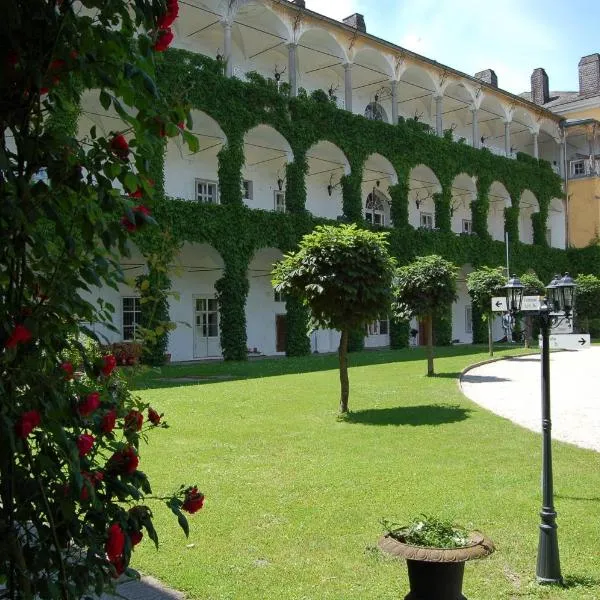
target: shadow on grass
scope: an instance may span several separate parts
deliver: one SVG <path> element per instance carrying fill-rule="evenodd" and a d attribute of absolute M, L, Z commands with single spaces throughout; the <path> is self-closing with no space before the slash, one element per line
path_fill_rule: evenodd
<path fill-rule="evenodd" d="M 463 421 L 469 417 L 470 410 L 456 405 L 447 405 L 436 404 L 432 405 L 403 406 L 391 408 L 369 409 L 351 412 L 341 419 L 345 422 L 354 424 L 387 426 L 392 425 L 400 426 L 405 425 L 413 426 L 430 425 L 440 425 Z"/>
<path fill-rule="evenodd" d="M 567 575 L 564 579 L 563 588 L 589 588 L 597 586 L 600 584 L 600 579 L 593 577 L 585 575 Z"/>
<path fill-rule="evenodd" d="M 586 497 L 574 496 L 555 494 L 555 498 L 559 499 L 578 501 L 595 502 L 600 502 L 600 497 Z"/>

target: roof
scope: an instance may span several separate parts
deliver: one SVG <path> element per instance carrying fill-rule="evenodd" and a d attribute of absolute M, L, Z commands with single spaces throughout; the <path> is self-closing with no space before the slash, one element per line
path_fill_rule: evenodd
<path fill-rule="evenodd" d="M 586 94 L 582 95 L 575 91 L 550 91 L 550 97 L 549 101 L 540 106 L 549 110 L 585 99 L 598 97 L 600 101 L 600 94 Z M 532 92 L 525 92 L 518 95 L 531 103 L 532 100 Z"/>

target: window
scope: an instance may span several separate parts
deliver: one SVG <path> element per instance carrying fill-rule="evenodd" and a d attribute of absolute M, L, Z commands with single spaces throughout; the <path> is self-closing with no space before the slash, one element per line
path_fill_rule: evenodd
<path fill-rule="evenodd" d="M 252 200 L 253 198 L 253 186 L 252 181 L 248 180 L 243 180 L 242 185 L 243 200 Z"/>
<path fill-rule="evenodd" d="M 199 202 L 213 204 L 219 204 L 218 193 L 218 187 L 216 182 L 212 182 L 203 180 L 196 179 L 196 200 Z"/>
<path fill-rule="evenodd" d="M 381 335 L 387 335 L 389 332 L 389 319 L 383 320 L 377 320 L 367 325 L 366 329 L 366 333 L 368 336 Z"/>
<path fill-rule="evenodd" d="M 286 300 L 285 295 L 281 292 L 274 291 L 274 302 L 281 303 L 286 302 Z"/>
<path fill-rule="evenodd" d="M 369 224 L 384 226 L 385 224 L 385 220 L 384 205 L 382 199 L 382 193 L 375 190 L 367 196 L 365 215 L 365 219 Z"/>
<path fill-rule="evenodd" d="M 122 336 L 124 341 L 135 340 L 136 330 L 141 322 L 141 305 L 139 297 L 122 297 Z"/>
<path fill-rule="evenodd" d="M 472 232 L 472 222 L 471 220 L 463 219 L 462 222 L 462 233 L 469 234 L 473 233 Z"/>
<path fill-rule="evenodd" d="M 370 102 L 367 106 L 364 112 L 364 115 L 367 119 L 387 122 L 387 116 L 385 111 L 383 107 L 379 103 L 375 102 Z"/>
<path fill-rule="evenodd" d="M 219 337 L 219 326 L 218 303 L 215 298 L 196 298 L 196 309 L 195 313 L 197 327 L 201 328 L 201 337 L 207 338 L 210 337 Z"/>
<path fill-rule="evenodd" d="M 577 161 L 573 161 L 572 164 L 573 175 L 578 176 L 585 175 L 585 165 L 584 160 L 581 160 Z"/>
<path fill-rule="evenodd" d="M 285 194 L 283 191 L 275 190 L 274 195 L 274 210 L 277 212 L 286 212 L 285 198 Z"/>
<path fill-rule="evenodd" d="M 420 215 L 420 226 L 424 228 L 431 229 L 433 229 L 433 214 L 429 213 L 421 212 Z"/>
<path fill-rule="evenodd" d="M 469 305 L 465 307 L 465 332 L 469 334 L 472 334 L 473 330 L 472 323 L 472 307 L 473 306 Z"/>

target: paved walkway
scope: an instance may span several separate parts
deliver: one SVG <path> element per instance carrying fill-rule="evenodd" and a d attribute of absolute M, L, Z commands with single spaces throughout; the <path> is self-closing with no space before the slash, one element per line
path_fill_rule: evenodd
<path fill-rule="evenodd" d="M 585 351 L 556 352 L 550 354 L 552 437 L 556 439 L 600 452 L 600 347 L 593 347 Z M 465 395 L 479 405 L 524 427 L 541 433 L 541 367 L 539 354 L 503 360 L 477 367 L 469 371 L 461 378 L 460 385 Z"/>
<path fill-rule="evenodd" d="M 140 581 L 132 580 L 119 584 L 116 591 L 119 596 L 110 596 L 106 594 L 101 597 L 100 600 L 162 600 L 184 600 L 184 595 L 180 592 L 165 587 L 162 583 L 150 576 L 143 576 Z"/>

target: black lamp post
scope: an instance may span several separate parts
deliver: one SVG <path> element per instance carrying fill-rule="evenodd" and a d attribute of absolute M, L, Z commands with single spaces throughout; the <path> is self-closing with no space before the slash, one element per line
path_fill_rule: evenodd
<path fill-rule="evenodd" d="M 562 583 L 557 533 L 556 516 L 553 501 L 553 487 L 551 433 L 549 340 L 550 330 L 566 320 L 570 320 L 575 302 L 576 284 L 567 272 L 562 278 L 557 274 L 546 288 L 547 295 L 541 305 L 538 313 L 542 342 L 542 370 L 541 374 L 542 392 L 542 431 L 543 435 L 542 458 L 542 506 L 540 514 L 541 518 L 536 573 L 537 579 L 540 583 Z M 513 314 L 519 311 L 522 304 L 523 284 L 513 275 L 505 287 L 507 309 Z"/>

